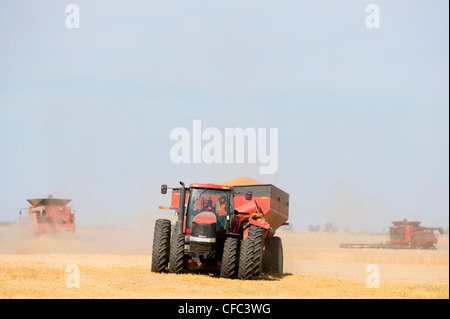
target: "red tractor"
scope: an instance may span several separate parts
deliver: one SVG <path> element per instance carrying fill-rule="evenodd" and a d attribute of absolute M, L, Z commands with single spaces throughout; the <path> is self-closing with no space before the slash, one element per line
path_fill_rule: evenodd
<path fill-rule="evenodd" d="M 28 222 L 32 224 L 34 233 L 39 235 L 42 234 L 64 232 L 74 233 L 75 231 L 74 215 L 72 212 L 71 208 L 66 205 L 72 200 L 68 199 L 55 199 L 52 195 L 48 195 L 48 198 L 28 199 L 27 200 L 31 205 L 28 209 Z"/>
<path fill-rule="evenodd" d="M 276 229 L 285 224 L 288 218 L 288 205 L 289 195 L 275 186 L 268 184 L 230 186 L 215 184 L 191 184 L 188 189 L 181 181 L 181 188 L 172 188 L 172 206 L 163 208 L 176 210 L 177 220 L 173 227 L 169 219 L 158 219 L 155 224 L 152 257 L 152 271 L 159 272 L 167 270 L 171 273 L 180 273 L 186 270 L 198 270 L 219 271 L 221 277 L 230 278 L 249 279 L 264 272 L 279 274 L 283 273 L 283 251 L 281 239 L 274 235 Z M 168 185 L 162 185 L 161 190 L 163 194 L 167 193 Z"/>

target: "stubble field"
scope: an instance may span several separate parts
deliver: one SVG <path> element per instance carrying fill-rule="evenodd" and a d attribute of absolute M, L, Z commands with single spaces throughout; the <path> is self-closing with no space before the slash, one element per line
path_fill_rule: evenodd
<path fill-rule="evenodd" d="M 115 298 L 119 299 L 150 298 L 168 299 L 177 298 L 222 299 L 229 298 L 256 299 L 263 298 L 290 299 L 387 298 L 391 299 L 408 298 L 449 298 L 449 236 L 439 236 L 437 250 L 341 249 L 338 244 L 345 242 L 362 243 L 379 243 L 387 240 L 385 235 L 278 232 L 283 241 L 284 251 L 284 274 L 280 276 L 265 275 L 251 282 L 219 278 L 213 274 L 159 274 L 150 272 L 152 237 L 152 227 L 141 229 L 78 229 L 74 236 L 43 236 L 36 238 L 24 236 L 15 226 L 0 227 L 0 298 Z M 371 287 L 376 281 L 368 280 L 377 275 L 372 269 L 379 269 L 379 287 Z M 179 289 L 187 285 L 190 289 Z"/>

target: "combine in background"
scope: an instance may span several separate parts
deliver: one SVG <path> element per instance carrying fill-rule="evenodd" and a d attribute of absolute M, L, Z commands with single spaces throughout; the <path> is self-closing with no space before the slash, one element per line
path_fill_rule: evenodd
<path fill-rule="evenodd" d="M 408 221 L 405 219 L 402 221 L 393 221 L 393 226 L 390 227 L 389 236 L 390 234 L 390 240 L 385 243 L 375 244 L 353 244 L 349 243 L 340 245 L 341 248 L 371 248 L 406 249 L 436 249 L 435 245 L 438 241 L 433 231 L 438 231 L 442 235 L 444 232 L 442 227 L 424 227 L 420 226 L 421 221 Z"/>
<path fill-rule="evenodd" d="M 75 231 L 74 215 L 72 212 L 71 208 L 66 205 L 72 200 L 68 199 L 55 199 L 52 195 L 48 195 L 48 198 L 28 199 L 27 200 L 31 205 L 28 209 L 28 223 L 32 225 L 34 233 L 38 235 L 43 234 L 65 232 L 74 233 Z"/>

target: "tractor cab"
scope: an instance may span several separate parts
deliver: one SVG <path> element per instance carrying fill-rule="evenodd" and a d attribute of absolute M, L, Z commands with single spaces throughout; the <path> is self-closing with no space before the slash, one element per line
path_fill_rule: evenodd
<path fill-rule="evenodd" d="M 212 184 L 191 184 L 190 186 L 188 203 L 187 204 L 184 231 L 186 233 L 191 233 L 194 220 L 199 221 L 203 219 L 208 221 L 208 215 L 211 222 L 215 222 L 217 235 L 224 235 L 225 233 L 230 231 L 230 223 L 227 221 L 232 221 L 234 218 L 234 212 L 232 188 L 227 186 L 220 186 Z"/>
<path fill-rule="evenodd" d="M 224 186 L 213 184 L 191 184 L 185 191 L 185 208 L 178 211 L 179 217 L 178 222 L 183 224 L 176 227 L 184 237 L 186 252 L 190 259 L 199 265 L 200 264 L 210 263 L 215 264 L 221 256 L 223 243 L 225 240 L 225 234 L 230 233 L 233 229 L 233 222 L 235 221 L 233 199 L 233 188 L 229 186 Z"/>

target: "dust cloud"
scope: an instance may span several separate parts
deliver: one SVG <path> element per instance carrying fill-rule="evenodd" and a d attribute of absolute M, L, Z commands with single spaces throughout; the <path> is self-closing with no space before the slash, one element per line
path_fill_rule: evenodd
<path fill-rule="evenodd" d="M 146 223 L 135 227 L 123 228 L 108 228 L 104 227 L 86 228 L 78 227 L 74 233 L 60 233 L 52 234 L 34 235 L 32 229 L 26 225 L 16 224 L 9 226 L 0 227 L 0 254 L 109 254 L 130 255 L 151 254 L 153 235 L 154 220 L 148 219 Z"/>
<path fill-rule="evenodd" d="M 327 195 L 322 206 L 323 216 L 328 222 L 332 222 L 337 227 L 339 232 L 366 232 L 385 233 L 390 225 L 391 220 L 407 218 L 406 212 L 397 211 L 393 204 L 388 199 L 381 189 L 376 193 L 371 191 L 366 187 L 364 182 L 359 180 L 349 175 L 344 174 L 335 178 L 330 184 L 327 191 Z"/>

